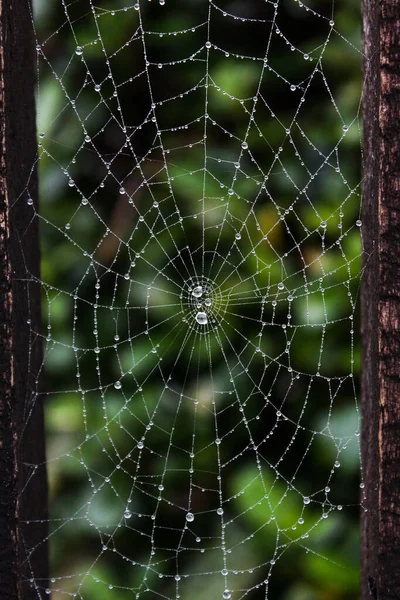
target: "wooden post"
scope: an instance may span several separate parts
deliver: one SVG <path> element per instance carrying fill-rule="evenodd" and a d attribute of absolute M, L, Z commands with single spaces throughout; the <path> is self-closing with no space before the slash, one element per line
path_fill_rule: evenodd
<path fill-rule="evenodd" d="M 363 108 L 364 164 L 363 193 L 363 237 L 365 254 L 362 299 L 362 343 L 363 347 L 362 400 L 362 459 L 366 488 L 366 512 L 362 512 L 362 536 L 361 547 L 362 569 L 362 599 L 395 600 L 400 599 L 400 2 L 396 0 L 363 0 L 363 43 L 365 58 L 365 82 Z"/>
<path fill-rule="evenodd" d="M 46 587 L 47 573 L 47 487 L 45 463 L 42 396 L 37 394 L 37 375 L 42 361 L 40 338 L 36 338 L 35 332 L 40 332 L 40 286 L 34 282 L 39 276 L 39 255 L 38 222 L 34 217 L 37 206 L 36 155 L 36 131 L 34 98 L 35 76 L 35 48 L 29 0 L 0 0 L 0 303 L 0 562 L 0 597 L 5 600 L 24 599 L 42 597 L 27 580 L 34 577 L 41 589 Z M 30 197 L 34 204 L 27 203 Z"/>

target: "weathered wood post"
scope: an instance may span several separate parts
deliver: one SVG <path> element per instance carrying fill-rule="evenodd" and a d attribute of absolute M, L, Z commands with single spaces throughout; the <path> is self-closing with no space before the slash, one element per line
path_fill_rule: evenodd
<path fill-rule="evenodd" d="M 39 253 L 38 222 L 34 215 L 37 204 L 37 186 L 35 169 L 36 151 L 36 132 L 34 94 L 35 78 L 35 46 L 29 0 L 0 0 L 0 269 L 0 366 L 1 370 L 0 387 L 0 595 L 4 600 L 38 598 L 38 592 L 25 581 L 29 578 L 35 578 L 41 588 L 46 587 L 47 569 L 46 521 L 47 517 L 47 487 L 46 480 L 42 396 L 37 393 L 37 374 L 41 364 L 41 340 L 35 336 L 40 330 L 40 286 L 34 282 L 39 276 Z M 30 197 L 34 204 L 27 203 Z"/>
<path fill-rule="evenodd" d="M 367 497 L 366 512 L 362 513 L 362 599 L 396 600 L 400 599 L 400 3 L 396 0 L 363 0 L 363 43 L 365 58 L 365 82 L 363 107 L 364 165 L 363 192 L 363 237 L 365 254 L 362 299 L 362 342 L 363 346 L 362 401 L 362 455 Z"/>

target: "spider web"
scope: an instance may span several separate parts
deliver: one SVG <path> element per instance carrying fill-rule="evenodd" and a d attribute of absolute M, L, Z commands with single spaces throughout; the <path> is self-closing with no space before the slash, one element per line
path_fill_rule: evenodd
<path fill-rule="evenodd" d="M 345 10 L 332 2 L 256 1 L 251 3 L 218 1 L 125 3 L 59 0 L 51 9 L 38 6 L 34 21 L 37 32 L 39 153 L 42 199 L 39 213 L 32 204 L 32 219 L 40 222 L 43 252 L 42 285 L 45 334 L 32 330 L 32 339 L 43 337 L 49 436 L 47 462 L 34 470 L 48 468 L 51 494 L 49 532 L 53 569 L 49 588 L 32 572 L 30 582 L 38 597 L 71 598 L 276 598 L 307 555 L 341 570 L 324 539 L 341 523 L 342 515 L 358 508 L 358 484 L 350 465 L 358 461 L 359 411 L 354 371 L 357 354 L 354 337 L 360 266 L 359 95 L 349 101 L 334 70 L 338 55 L 358 65 L 361 56 L 345 26 Z M 42 548 L 26 548 L 28 558 Z"/>

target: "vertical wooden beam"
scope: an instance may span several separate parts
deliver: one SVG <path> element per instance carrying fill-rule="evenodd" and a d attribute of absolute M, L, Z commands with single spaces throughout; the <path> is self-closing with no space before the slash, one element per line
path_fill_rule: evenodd
<path fill-rule="evenodd" d="M 362 599 L 396 600 L 400 599 L 400 2 L 396 0 L 363 0 L 363 43 L 365 58 L 365 81 L 363 111 L 364 178 L 363 183 L 363 235 L 365 255 L 362 297 L 362 338 L 363 346 L 362 401 L 363 405 L 362 458 L 366 487 L 366 512 L 362 513 Z"/>
<path fill-rule="evenodd" d="M 37 183 L 35 165 L 37 151 L 34 95 L 35 79 L 35 47 L 29 0 L 0 0 L 0 366 L 1 372 L 0 387 L 0 596 L 5 600 L 39 598 L 37 590 L 29 585 L 28 578 L 36 578 L 41 589 L 46 587 L 47 573 L 47 483 L 46 479 L 42 396 L 37 394 L 37 376 L 42 361 L 41 340 L 35 336 L 40 330 L 40 286 L 35 282 L 39 277 L 39 253 L 38 222 L 34 217 L 37 206 Z"/>

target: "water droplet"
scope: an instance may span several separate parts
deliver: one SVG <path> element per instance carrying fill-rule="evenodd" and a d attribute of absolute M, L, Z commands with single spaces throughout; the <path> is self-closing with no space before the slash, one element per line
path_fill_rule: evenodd
<path fill-rule="evenodd" d="M 186 515 L 186 521 L 191 522 L 193 522 L 195 517 L 194 516 L 191 512 L 188 512 Z"/>
<path fill-rule="evenodd" d="M 197 286 L 193 289 L 192 294 L 195 298 L 199 298 L 201 297 L 203 293 L 203 289 L 202 286 Z"/>
<path fill-rule="evenodd" d="M 243 150 L 244 150 L 248 149 L 248 145 L 247 142 L 243 142 L 241 146 Z"/>
<path fill-rule="evenodd" d="M 228 574 L 228 570 L 226 569 L 222 569 L 221 573 L 223 576 L 227 576 Z"/>
<path fill-rule="evenodd" d="M 124 513 L 124 518 L 127 519 L 131 518 L 132 515 L 130 511 L 126 510 Z"/>
<path fill-rule="evenodd" d="M 176 580 L 174 581 L 180 581 L 181 578 L 180 575 L 176 574 L 178 575 L 175 575 L 174 579 Z M 160 1 L 161 3 L 161 0 Z"/>
<path fill-rule="evenodd" d="M 218 508 L 216 512 L 217 512 L 218 515 L 222 516 L 224 512 L 225 511 L 221 508 Z"/>
<path fill-rule="evenodd" d="M 235 239 L 238 240 L 242 239 L 241 238 L 241 234 L 240 233 L 236 233 L 235 235 Z"/>
<path fill-rule="evenodd" d="M 347 132 L 349 129 L 350 128 L 346 125 L 344 125 L 342 129 L 343 129 L 344 132 Z"/>
<path fill-rule="evenodd" d="M 116 389 L 121 389 L 122 385 L 120 381 L 118 381 L 114 383 L 115 390 Z"/>
<path fill-rule="evenodd" d="M 210 41 L 207 41 L 205 45 L 207 49 L 209 49 L 213 46 L 212 45 Z"/>
<path fill-rule="evenodd" d="M 201 325 L 206 325 L 208 322 L 208 318 L 206 313 L 202 312 L 198 312 L 195 318 L 198 324 L 199 323 Z"/>
<path fill-rule="evenodd" d="M 211 306 L 212 302 L 210 298 L 206 298 L 204 302 L 205 306 Z"/>
<path fill-rule="evenodd" d="M 230 594 L 229 590 L 225 590 L 223 593 L 223 599 L 225 600 L 229 600 L 231 597 L 231 592 Z"/>
<path fill-rule="evenodd" d="M 285 286 L 284 286 L 283 282 L 279 282 L 281 283 L 278 283 L 278 288 L 279 290 L 283 290 Z"/>
<path fill-rule="evenodd" d="M 296 89 L 296 87 L 293 83 L 290 87 L 291 92 L 292 91 L 295 91 Z"/>
<path fill-rule="evenodd" d="M 327 225 L 326 221 L 321 221 L 320 225 L 322 228 L 326 228 L 327 226 Z"/>
<path fill-rule="evenodd" d="M 361 227 L 362 223 L 362 222 L 361 220 L 357 220 L 356 222 L 356 226 Z"/>
<path fill-rule="evenodd" d="M 75 51 L 76 55 L 81 56 L 83 52 L 82 47 L 78 46 L 77 47 Z"/>
<path fill-rule="evenodd" d="M 161 491 L 165 490 L 164 489 L 164 485 L 160 484 L 158 486 L 158 490 Z"/>
<path fill-rule="evenodd" d="M 96 92 L 100 92 L 101 88 L 102 87 L 98 84 L 96 84 L 94 88 Z"/>
<path fill-rule="evenodd" d="M 139 11 L 140 7 L 139 3 L 135 3 L 134 5 L 134 9 L 138 11 Z"/>
<path fill-rule="evenodd" d="M 137 443 L 137 448 L 142 449 L 143 449 L 144 445 L 142 441 L 141 441 Z"/>
<path fill-rule="evenodd" d="M 309 505 L 311 501 L 309 497 L 304 497 L 303 500 L 304 504 L 308 505 L 308 503 Z"/>

